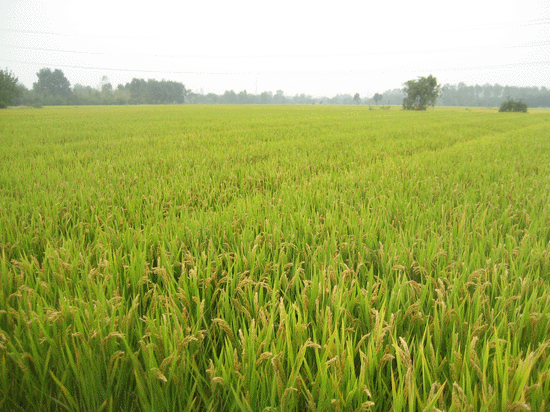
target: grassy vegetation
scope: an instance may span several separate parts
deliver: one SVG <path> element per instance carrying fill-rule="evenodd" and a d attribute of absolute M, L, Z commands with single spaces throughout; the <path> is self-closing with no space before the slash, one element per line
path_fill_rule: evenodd
<path fill-rule="evenodd" d="M 6 110 L 0 116 L 0 411 L 326 411 L 545 411 L 550 407 L 550 111 L 503 115 L 489 110 L 438 109 L 424 113 L 351 107 L 142 106 Z"/>

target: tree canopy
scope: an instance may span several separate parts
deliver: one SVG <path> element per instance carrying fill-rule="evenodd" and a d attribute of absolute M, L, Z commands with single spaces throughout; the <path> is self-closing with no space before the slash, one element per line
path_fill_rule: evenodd
<path fill-rule="evenodd" d="M 20 96 L 22 92 L 22 88 L 18 87 L 17 83 L 19 79 L 12 73 L 6 69 L 4 70 L 0 70 L 0 108 L 4 108 L 13 102 L 16 98 Z"/>
<path fill-rule="evenodd" d="M 502 103 L 499 109 L 499 112 L 521 112 L 526 113 L 527 111 L 528 105 L 525 103 L 521 101 L 515 101 L 511 99 L 507 101 Z"/>
<path fill-rule="evenodd" d="M 182 83 L 172 81 L 149 79 L 148 80 L 133 78 L 131 82 L 126 84 L 125 88 L 130 92 L 130 103 L 135 104 L 181 104 L 185 102 L 185 98 L 187 91 Z"/>
<path fill-rule="evenodd" d="M 441 93 L 441 85 L 438 84 L 436 78 L 431 75 L 427 77 L 421 77 L 417 80 L 409 80 L 403 85 L 405 86 L 403 90 L 406 95 L 403 102 L 403 108 L 406 110 L 426 110 L 428 106 L 434 106 L 437 99 Z"/>
<path fill-rule="evenodd" d="M 71 93 L 71 84 L 60 69 L 56 69 L 53 71 L 49 68 L 41 68 L 37 74 L 38 80 L 37 82 L 33 83 L 33 89 L 34 91 L 55 96 L 68 97 Z"/>

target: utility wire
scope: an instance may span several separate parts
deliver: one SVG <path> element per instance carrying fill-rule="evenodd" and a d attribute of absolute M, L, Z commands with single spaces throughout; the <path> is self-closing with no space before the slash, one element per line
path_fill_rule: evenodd
<path fill-rule="evenodd" d="M 97 67 L 87 66 L 83 66 L 60 64 L 54 64 L 32 61 L 16 60 L 0 58 L 1 61 L 13 63 L 27 64 L 29 65 L 54 66 L 60 68 L 70 68 L 75 69 L 96 70 L 111 71 L 130 72 L 155 73 L 178 74 L 197 74 L 220 75 L 241 75 L 245 74 L 248 75 L 253 72 L 219 72 L 197 71 L 181 71 L 159 70 L 136 69 L 116 68 Z"/>
<path fill-rule="evenodd" d="M 98 34 L 90 34 L 68 33 L 55 32 L 39 31 L 27 30 L 23 29 L 5 28 L 0 27 L 0 31 L 5 31 L 17 33 L 38 35 L 42 36 L 47 35 L 53 36 L 72 37 L 81 37 L 114 40 L 120 39 L 121 40 L 171 40 L 167 38 L 157 38 L 141 36 L 115 35 L 109 34 L 110 35 Z"/>
<path fill-rule="evenodd" d="M 339 53 L 309 54 L 289 55 L 285 54 L 275 55 L 191 55 L 155 54 L 141 53 L 149 56 L 169 58 L 210 59 L 270 59 L 293 58 L 325 58 L 382 56 L 387 55 L 433 54 L 466 51 L 471 51 L 472 47 L 457 47 L 451 48 L 416 50 L 387 51 L 364 53 Z M 46 36 L 85 37 L 112 40 L 142 40 L 167 41 L 171 39 L 153 38 L 155 37 L 117 35 L 62 33 L 58 32 L 38 31 L 0 27 L 0 31 Z M 484 24 L 475 26 L 466 26 L 439 31 L 441 32 L 450 32 L 494 29 L 515 26 L 519 27 L 545 25 L 550 25 L 550 18 L 542 18 L 534 20 L 530 20 L 522 22 L 505 22 Z M 15 48 L 25 50 L 91 55 L 117 56 L 121 53 L 113 53 L 59 49 L 1 44 L 2 47 Z M 548 46 L 550 42 L 546 41 L 536 43 L 534 42 L 526 44 L 507 46 L 504 48 L 523 48 Z M 477 46 L 476 48 L 491 47 L 489 46 Z"/>
<path fill-rule="evenodd" d="M 359 57 L 388 56 L 428 54 L 449 53 L 453 52 L 470 51 L 477 49 L 490 48 L 493 46 L 484 46 L 466 47 L 459 47 L 434 49 L 406 50 L 360 53 L 315 54 L 284 55 L 185 55 L 136 53 L 161 58 L 177 58 L 200 59 L 251 59 L 296 58 L 323 58 L 346 57 Z M 61 53 L 92 55 L 115 56 L 120 56 L 121 53 L 114 53 L 71 50 L 27 46 L 4 44 L 0 44 L 0 47 L 5 47 L 15 49 Z M 542 41 L 540 42 L 533 42 L 525 44 L 506 46 L 504 48 L 523 48 L 540 47 L 550 45 L 550 41 Z"/>
<path fill-rule="evenodd" d="M 289 74 L 293 75 L 318 73 L 322 75 L 329 73 L 354 74 L 360 74 L 372 72 L 373 69 L 330 70 L 320 71 L 304 70 L 290 71 L 292 70 L 272 71 L 265 70 L 261 71 L 217 72 L 207 71 L 183 71 L 161 70 L 139 69 L 116 68 L 85 66 L 70 65 L 62 64 L 51 64 L 33 61 L 15 60 L 0 58 L 1 61 L 23 64 L 76 69 L 111 71 L 149 73 L 182 74 L 217 75 L 250 75 L 273 74 Z M 534 62 L 523 62 L 493 65 L 486 65 L 450 68 L 432 68 L 428 70 L 437 71 L 461 71 L 485 69 L 512 68 L 531 66 L 545 66 L 550 65 L 550 61 L 536 61 Z"/>
<path fill-rule="evenodd" d="M 135 54 L 142 54 L 157 57 L 173 58 L 206 59 L 239 59 L 237 58 L 250 59 L 291 58 L 322 58 L 345 57 L 364 57 L 386 55 L 421 54 L 442 53 L 454 51 L 466 51 L 472 49 L 465 47 L 459 47 L 457 48 L 437 49 L 417 50 L 405 51 L 407 50 L 361 53 L 348 53 L 326 54 L 310 54 L 290 55 L 286 54 L 278 55 L 185 55 L 163 54 L 151 54 L 139 52 Z M 0 44 L 1 47 L 12 48 L 26 50 L 54 52 L 63 53 L 96 55 L 115 56 L 120 56 L 120 53 L 93 52 L 70 50 L 57 49 L 37 47 L 13 45 L 5 44 Z"/>
<path fill-rule="evenodd" d="M 173 38 L 167 38 L 140 36 L 117 35 L 111 34 L 70 33 L 39 31 L 12 28 L 0 27 L 0 31 L 4 31 L 18 33 L 27 34 L 71 37 L 77 37 L 92 38 L 112 40 L 142 40 L 165 41 L 173 40 Z M 517 22 L 500 22 L 483 24 L 479 25 L 465 26 L 440 30 L 437 32 L 455 32 L 485 30 L 515 27 L 522 27 L 546 25 L 550 25 L 550 18 L 541 18 L 537 19 Z M 428 33 L 433 35 L 435 31 L 429 31 Z"/>

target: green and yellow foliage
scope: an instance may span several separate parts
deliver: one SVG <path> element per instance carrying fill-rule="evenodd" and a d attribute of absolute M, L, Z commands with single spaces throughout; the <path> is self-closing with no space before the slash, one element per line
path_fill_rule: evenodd
<path fill-rule="evenodd" d="M 372 110 L 359 106 L 318 107 L 294 106 L 138 106 L 4 110 L 0 118 L 0 411 L 488 411 L 541 411 L 550 409 L 550 112 L 498 116 L 495 111 L 438 109 L 422 113 L 396 110 Z"/>

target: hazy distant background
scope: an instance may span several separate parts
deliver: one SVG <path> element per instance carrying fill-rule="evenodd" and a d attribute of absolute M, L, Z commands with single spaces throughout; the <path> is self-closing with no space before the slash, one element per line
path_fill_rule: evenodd
<path fill-rule="evenodd" d="M 348 93 L 369 96 L 387 89 L 398 88 L 408 79 L 434 74 L 441 84 L 465 82 L 469 84 L 499 83 L 503 85 L 550 87 L 550 2 L 546 0 L 519 0 L 442 2 L 438 1 L 331 1 L 293 1 L 261 2 L 248 0 L 220 1 L 149 2 L 145 3 L 98 0 L 94 2 L 68 1 L 1 0 L 0 5 L 0 65 L 11 70 L 29 89 L 37 79 L 36 72 L 42 67 L 61 68 L 73 86 L 77 83 L 98 87 L 105 75 L 114 86 L 127 83 L 133 78 L 153 78 L 179 81 L 194 92 L 202 93 L 247 90 L 250 94 L 282 89 L 286 95 L 305 93 L 315 96 Z"/>

